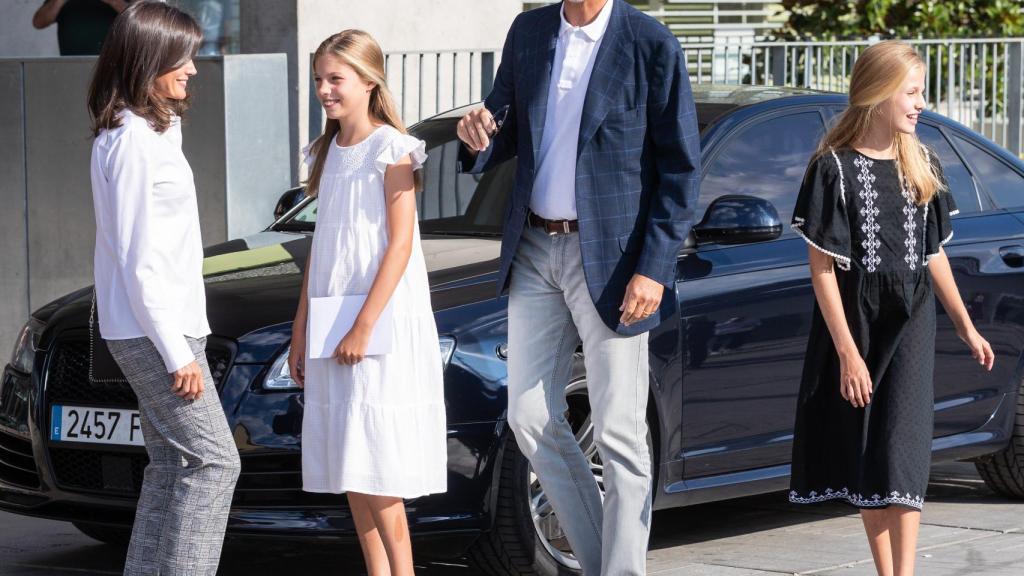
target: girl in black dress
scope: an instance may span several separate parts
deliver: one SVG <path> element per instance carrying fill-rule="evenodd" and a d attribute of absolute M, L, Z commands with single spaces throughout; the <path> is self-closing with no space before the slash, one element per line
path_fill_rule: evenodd
<path fill-rule="evenodd" d="M 953 238 L 950 217 L 958 213 L 936 157 L 914 135 L 918 116 L 924 107 L 924 63 L 908 44 L 889 40 L 866 49 L 854 65 L 849 96 L 850 106 L 824 138 L 805 175 L 791 226 L 807 241 L 816 304 L 801 385 L 795 430 L 790 502 L 806 504 L 838 499 L 859 507 L 879 576 L 911 576 L 920 515 L 929 475 L 933 421 L 933 372 L 935 348 L 935 294 L 939 299 L 974 357 L 987 370 L 995 361 L 991 346 L 977 332 L 960 298 L 942 246 Z"/>

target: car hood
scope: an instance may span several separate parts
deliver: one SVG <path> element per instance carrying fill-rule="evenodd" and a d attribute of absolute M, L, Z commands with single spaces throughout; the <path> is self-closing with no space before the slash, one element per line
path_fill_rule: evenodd
<path fill-rule="evenodd" d="M 311 234 L 268 231 L 205 248 L 204 271 L 207 300 L 207 315 L 214 334 L 234 339 L 276 328 L 293 320 L 312 238 Z M 432 304 L 435 312 L 496 297 L 495 283 L 499 260 L 500 238 L 480 238 L 460 236 L 423 236 L 422 246 L 431 288 Z M 87 326 L 92 290 L 83 288 L 37 310 L 33 316 L 49 324 L 45 340 L 66 329 Z"/>

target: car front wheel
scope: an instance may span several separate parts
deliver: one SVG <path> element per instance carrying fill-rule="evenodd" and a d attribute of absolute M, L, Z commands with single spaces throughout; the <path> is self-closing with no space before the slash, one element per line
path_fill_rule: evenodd
<path fill-rule="evenodd" d="M 1017 394 L 1014 422 L 1010 443 L 1001 451 L 981 458 L 975 461 L 976 468 L 988 487 L 999 494 L 1017 499 L 1024 499 L 1024 386 L 1023 384 Z"/>
<path fill-rule="evenodd" d="M 560 576 L 581 574 L 580 565 L 573 554 L 563 531 L 537 476 L 525 456 L 521 453 L 513 435 L 507 434 L 502 465 L 494 529 L 481 537 L 470 552 L 470 557 L 485 574 L 497 576 Z M 594 438 L 585 377 L 579 376 L 572 381 L 565 391 L 568 406 L 567 419 L 603 493 L 603 467 Z M 648 447 L 653 457 L 653 444 L 648 433 Z"/>

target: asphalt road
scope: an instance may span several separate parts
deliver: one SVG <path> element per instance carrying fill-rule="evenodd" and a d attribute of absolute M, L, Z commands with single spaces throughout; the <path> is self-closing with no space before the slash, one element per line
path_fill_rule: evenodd
<path fill-rule="evenodd" d="M 852 508 L 837 504 L 803 507 L 789 506 L 783 493 L 778 493 L 655 513 L 647 574 L 663 576 L 745 576 L 791 574 L 823 574 L 847 576 L 871 576 L 875 574 L 860 521 Z M 986 488 L 969 463 L 937 466 L 933 471 L 919 541 L 918 574 L 932 576 L 1019 576 L 1024 573 L 1024 504 L 999 497 Z M 77 576 L 121 574 L 123 550 L 94 542 L 69 524 L 0 513 L 0 574 L 12 576 Z M 325 574 L 354 575 L 363 573 L 358 550 L 345 550 L 330 541 L 293 545 L 227 541 L 219 574 L 225 576 L 288 574 L 317 575 Z M 416 573 L 427 576 L 469 576 L 476 572 L 460 563 L 444 564 L 421 564 Z"/>

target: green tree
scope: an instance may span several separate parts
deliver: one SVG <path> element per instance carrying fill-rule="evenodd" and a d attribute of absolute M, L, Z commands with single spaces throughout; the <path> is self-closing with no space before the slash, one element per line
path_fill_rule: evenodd
<path fill-rule="evenodd" d="M 957 38 L 1012 37 L 1024 35 L 1024 11 L 1021 0 L 781 0 L 783 11 L 788 14 L 788 20 L 779 35 L 781 39 L 800 40 L 835 40 L 873 36 L 911 38 Z"/>

